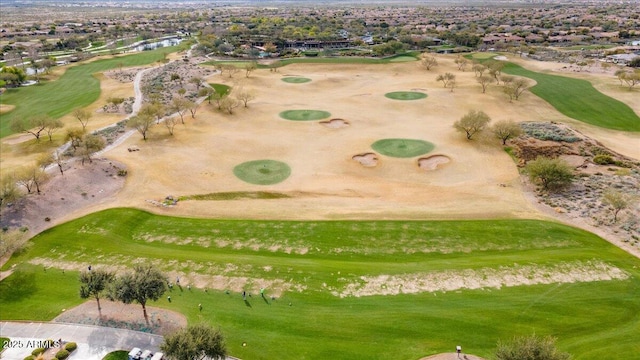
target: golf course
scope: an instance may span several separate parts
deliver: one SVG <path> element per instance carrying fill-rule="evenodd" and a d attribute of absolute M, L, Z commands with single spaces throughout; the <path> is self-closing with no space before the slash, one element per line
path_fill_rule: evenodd
<path fill-rule="evenodd" d="M 524 60 L 507 61 L 504 72 L 536 81 L 518 101 L 511 101 L 496 84 L 483 93 L 472 71 L 457 71 L 454 55 L 438 55 L 438 66 L 427 72 L 414 55 L 378 59 L 307 58 L 282 60 L 278 72 L 263 64 L 250 75 L 213 75 L 203 80 L 225 94 L 249 90 L 254 98 L 231 114 L 202 99 L 197 114 L 187 116 L 170 135 L 163 123 L 150 127 L 145 140 L 134 130 L 95 159 L 126 171 L 122 185 L 90 187 L 92 180 L 111 181 L 119 176 L 97 173 L 64 189 L 46 189 L 26 197 L 36 202 L 50 195 L 51 208 L 60 209 L 75 200 L 83 205 L 62 212 L 44 207 L 29 225 L 43 229 L 2 266 L 3 279 L 0 283 L 0 320 L 50 321 L 87 301 L 79 297 L 79 272 L 90 267 L 122 272 L 138 264 L 149 264 L 165 273 L 173 288 L 148 306 L 180 312 L 190 324 L 205 322 L 221 329 L 230 355 L 242 359 L 416 359 L 453 351 L 458 344 L 468 353 L 492 360 L 498 340 L 534 334 L 557 337 L 557 347 L 581 360 L 624 359 L 640 352 L 640 259 L 609 240 L 559 219 L 560 211 L 540 203 L 509 152 L 494 136 L 470 141 L 452 125 L 471 110 L 482 110 L 494 121 L 549 122 L 573 125 L 614 151 L 636 160 L 640 157 L 640 102 L 621 88 L 609 87 L 601 91 L 586 80 L 528 69 Z M 17 106 L 2 116 L 2 157 L 19 158 L 35 140 L 10 132 L 6 121 L 13 116 L 31 116 L 41 112 L 73 122 L 65 113 L 96 102 L 101 93 L 97 75 L 114 68 L 149 65 L 163 58 L 162 49 L 69 67 L 58 80 L 3 93 L 2 103 Z M 445 88 L 435 77 L 444 72 L 456 73 L 456 89 Z M 131 83 L 116 84 L 107 78 L 111 91 L 133 91 Z M 63 177 L 96 165 L 73 163 Z M 594 84 L 618 80 L 594 76 Z M 96 123 L 107 114 L 95 113 Z M 607 172 L 607 165 L 592 171 Z M 38 102 L 45 92 L 54 94 Z"/>

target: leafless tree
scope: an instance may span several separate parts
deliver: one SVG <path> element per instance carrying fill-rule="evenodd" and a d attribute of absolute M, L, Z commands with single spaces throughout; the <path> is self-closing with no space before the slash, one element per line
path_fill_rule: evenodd
<path fill-rule="evenodd" d="M 485 93 L 488 86 L 494 82 L 496 80 L 492 77 L 487 75 L 482 75 L 475 80 L 481 85 L 482 89 L 482 93 Z"/>
<path fill-rule="evenodd" d="M 430 70 L 434 67 L 438 65 L 437 59 L 433 56 L 429 55 L 425 56 L 424 56 L 420 62 L 421 67 L 429 71 Z"/>
<path fill-rule="evenodd" d="M 455 80 L 455 75 L 447 72 L 448 73 L 438 75 L 436 79 L 438 81 L 442 81 L 445 88 L 447 88 L 450 82 Z"/>
<path fill-rule="evenodd" d="M 77 108 L 79 109 L 74 110 L 72 114 L 80 123 L 82 127 L 83 131 L 86 131 L 86 127 L 88 123 L 92 116 L 91 112 L 85 109 L 83 109 Z"/>

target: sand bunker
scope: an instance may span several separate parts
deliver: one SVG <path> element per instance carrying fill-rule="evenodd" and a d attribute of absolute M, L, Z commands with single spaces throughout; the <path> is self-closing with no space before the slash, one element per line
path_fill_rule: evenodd
<path fill-rule="evenodd" d="M 450 162 L 450 157 L 443 155 L 434 155 L 427 157 L 418 159 L 418 166 L 422 169 L 430 171 L 438 168 L 439 166 Z"/>
<path fill-rule="evenodd" d="M 377 166 L 378 162 L 378 158 L 376 154 L 374 153 L 365 153 L 363 154 L 353 155 L 352 159 L 358 162 L 363 166 L 368 167 L 373 167 Z"/>
<path fill-rule="evenodd" d="M 336 129 L 350 126 L 349 122 L 343 119 L 335 118 L 330 120 L 324 121 L 322 121 L 319 123 L 329 128 Z"/>
<path fill-rule="evenodd" d="M 400 274 L 394 275 L 361 276 L 358 281 L 338 279 L 348 284 L 341 291 L 333 290 L 332 294 L 338 297 L 410 294 L 426 292 L 449 291 L 464 289 L 499 288 L 526 285 L 621 280 L 627 279 L 629 275 L 619 268 L 600 261 L 572 261 L 547 266 L 539 265 L 515 265 L 507 267 L 435 271 L 428 273 Z"/>

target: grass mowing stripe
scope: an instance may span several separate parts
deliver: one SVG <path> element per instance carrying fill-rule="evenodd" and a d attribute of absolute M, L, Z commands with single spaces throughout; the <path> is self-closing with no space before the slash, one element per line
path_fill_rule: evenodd
<path fill-rule="evenodd" d="M 605 128 L 624 131 L 640 132 L 640 117 L 627 105 L 620 101 L 603 94 L 594 88 L 592 84 L 585 80 L 534 72 L 512 63 L 506 63 L 503 72 L 513 75 L 524 76 L 534 80 L 538 83 L 530 88 L 531 92 L 549 103 L 564 115 L 586 123 Z"/>
<path fill-rule="evenodd" d="M 176 51 L 178 47 L 166 47 L 156 50 L 143 52 L 136 54 L 99 60 L 71 67 L 57 80 L 15 89 L 8 89 L 0 98 L 0 103 L 16 105 L 15 110 L 2 115 L 0 122 L 0 139 L 13 133 L 10 127 L 10 119 L 17 118 L 25 118 L 41 114 L 46 114 L 57 119 L 78 107 L 86 106 L 97 100 L 100 94 L 100 84 L 93 74 L 121 66 L 125 67 L 146 65 L 161 60 L 165 53 Z"/>
<path fill-rule="evenodd" d="M 559 346 L 581 359 L 619 359 L 628 358 L 627 353 L 613 350 L 620 348 L 636 349 L 634 330 L 640 326 L 640 261 L 592 234 L 559 224 L 530 220 L 458 221 L 269 221 L 193 219 L 159 216 L 132 209 L 111 209 L 86 216 L 48 230 L 35 237 L 27 250 L 11 259 L 4 268 L 15 265 L 14 274 L 0 282 L 0 318 L 46 320 L 79 303 L 77 273 L 55 268 L 55 261 L 77 262 L 79 271 L 88 263 L 100 262 L 118 264 L 142 257 L 166 269 L 189 273 L 286 280 L 307 286 L 303 292 L 289 291 L 274 300 L 261 298 L 254 292 L 247 307 L 239 293 L 195 288 L 191 291 L 172 289 L 170 303 L 164 298 L 150 305 L 165 307 L 185 314 L 191 323 L 203 321 L 222 327 L 231 355 L 249 359 L 315 359 L 319 358 L 380 359 L 416 358 L 450 350 L 452 345 L 462 344 L 466 351 L 486 357 L 490 356 L 497 340 L 523 334 L 553 335 L 559 337 Z M 621 268 L 632 277 L 626 280 L 523 286 L 390 296 L 336 297 L 322 286 L 335 287 L 363 275 L 417 273 L 505 266 L 542 264 L 550 266 L 595 260 Z M 271 250 L 267 247 L 205 245 L 196 241 L 201 238 L 234 240 L 235 245 L 269 244 L 276 240 L 310 248 L 306 254 Z M 417 245 L 410 241 L 416 237 L 455 247 L 455 252 L 404 253 Z M 28 264 L 35 258 L 50 260 L 52 265 L 45 273 L 42 266 Z M 228 263 L 236 265 L 236 270 L 222 272 Z M 352 248 L 351 252 L 331 251 L 346 246 Z M 166 235 L 171 241 L 148 240 Z M 179 245 L 180 240 L 192 240 L 187 244 Z"/>

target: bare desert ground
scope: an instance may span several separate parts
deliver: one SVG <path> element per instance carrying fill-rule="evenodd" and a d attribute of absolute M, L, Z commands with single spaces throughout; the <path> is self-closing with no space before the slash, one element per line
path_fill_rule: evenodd
<path fill-rule="evenodd" d="M 507 119 L 518 121 L 555 121 L 565 123 L 599 140 L 621 154 L 640 160 L 640 135 L 600 129 L 568 118 L 534 95 L 526 92 L 519 101 L 510 102 L 498 86 L 491 86 L 483 95 L 472 71 L 460 72 L 455 65 L 453 56 L 438 56 L 439 66 L 427 72 L 415 62 L 375 65 L 300 64 L 287 66 L 276 72 L 257 70 L 247 79 L 241 72 L 232 77 L 213 75 L 206 80 L 252 91 L 256 97 L 247 108 L 238 107 L 231 116 L 204 102 L 193 120 L 188 114 L 185 125 L 178 125 L 172 137 L 162 124 L 153 127 L 146 142 L 137 134 L 101 155 L 124 165 L 129 171 L 121 191 L 87 207 L 53 215 L 51 225 L 100 209 L 122 206 L 134 207 L 169 215 L 224 218 L 297 219 L 382 219 L 545 218 L 556 217 L 532 201 L 512 159 L 503 151 L 497 140 L 467 140 L 453 129 L 452 124 L 470 110 L 483 110 L 495 121 Z M 249 185 L 235 177 L 232 169 L 241 162 L 273 158 L 291 166 L 291 176 L 278 185 Z M 265 200 L 181 201 L 174 207 L 159 206 L 158 201 L 167 197 L 232 191 L 272 191 L 288 194 L 290 198 Z M 436 146 L 428 155 L 412 158 L 395 158 L 375 153 L 370 144 L 382 138 L 402 138 L 427 140 Z M 623 101 L 640 114 L 640 101 L 636 94 L 620 87 L 612 74 L 569 74 L 592 79 L 600 90 Z M 315 109 L 329 111 L 332 118 L 342 119 L 349 126 L 328 126 L 318 121 L 299 122 L 282 119 L 278 113 L 294 109 Z M 89 108 L 97 111 L 109 96 L 133 96 L 132 84 L 101 76 L 103 93 L 100 100 Z M 3 168 L 17 153 L 23 138 L 18 135 L 3 140 Z M 568 73 L 558 64 L 511 58 L 536 71 Z M 412 90 L 427 93 L 427 99 L 401 101 L 385 98 L 385 92 Z M 456 75 L 457 85 L 453 92 L 444 88 L 435 78 L 446 71 Z M 122 119 L 122 114 L 96 114 L 93 128 Z M 285 83 L 281 78 L 294 75 L 310 78 L 311 82 L 300 84 Z M 432 165 L 422 158 L 433 156 L 450 161 Z M 141 151 L 129 152 L 128 147 L 138 147 Z"/>

